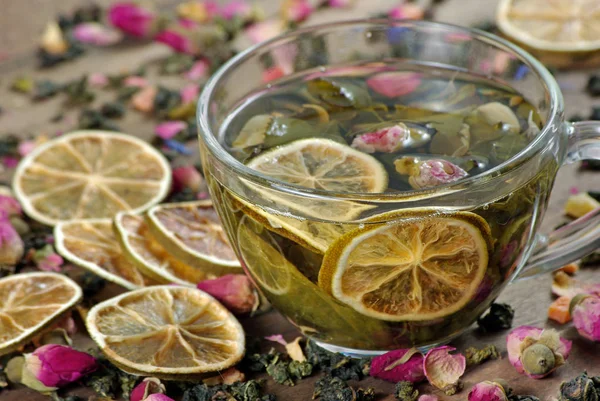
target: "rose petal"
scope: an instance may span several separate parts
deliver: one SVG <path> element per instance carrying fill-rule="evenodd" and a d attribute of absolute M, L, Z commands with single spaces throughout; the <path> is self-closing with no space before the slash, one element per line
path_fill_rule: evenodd
<path fill-rule="evenodd" d="M 183 121 L 166 121 L 159 124 L 155 127 L 155 134 L 159 137 L 164 140 L 168 140 L 174 137 L 183 130 L 187 128 L 187 123 Z"/>
<path fill-rule="evenodd" d="M 129 76 L 125 78 L 123 82 L 124 86 L 131 87 L 136 87 L 143 88 L 147 86 L 148 86 L 148 82 L 144 77 L 138 76 Z"/>
<path fill-rule="evenodd" d="M 264 337 L 266 340 L 276 342 L 284 346 L 288 345 L 284 338 L 281 334 L 275 334 L 273 335 Z"/>
<path fill-rule="evenodd" d="M 149 377 L 146 378 L 134 388 L 131 392 L 130 397 L 130 401 L 143 401 L 146 394 L 146 399 L 150 394 L 163 393 L 166 391 L 165 387 L 158 378 Z"/>
<path fill-rule="evenodd" d="M 245 374 L 234 367 L 232 367 L 218 373 L 220 375 L 201 380 L 202 382 L 208 386 L 215 386 L 223 384 L 230 385 L 239 382 L 245 382 Z"/>
<path fill-rule="evenodd" d="M 195 84 L 189 84 L 185 86 L 180 90 L 180 93 L 182 104 L 187 104 L 195 102 L 197 100 L 199 93 L 199 89 L 197 85 Z"/>
<path fill-rule="evenodd" d="M 195 62 L 190 69 L 184 74 L 186 78 L 190 80 L 197 81 L 207 76 L 209 71 L 209 64 L 207 60 L 202 59 Z"/>
<path fill-rule="evenodd" d="M 15 216 L 20 216 L 22 213 L 21 204 L 13 197 L 8 195 L 4 195 L 0 194 L 0 211 L 4 211 L 6 216 L 10 217 Z"/>
<path fill-rule="evenodd" d="M 105 74 L 96 72 L 97 73 L 91 73 L 88 78 L 88 82 L 91 86 L 99 88 L 103 88 L 109 84 L 109 80 L 107 76 Z"/>
<path fill-rule="evenodd" d="M 430 350 L 425 356 L 423 363 L 424 372 L 430 384 L 440 389 L 445 390 L 457 385 L 458 381 L 463 375 L 466 368 L 466 358 L 461 353 L 453 354 L 449 354 L 457 349 L 449 346 L 441 346 Z"/>
<path fill-rule="evenodd" d="M 420 396 L 419 395 L 418 401 L 438 401 L 439 399 L 437 396 L 428 394 L 424 394 Z"/>
<path fill-rule="evenodd" d="M 146 401 L 174 401 L 173 399 L 163 394 L 157 394 L 152 394 L 143 400 Z"/>
<path fill-rule="evenodd" d="M 388 17 L 394 19 L 415 19 L 419 20 L 424 18 L 424 10 L 421 6 L 414 4 L 402 4 L 402 5 L 395 7 L 388 12 Z"/>
<path fill-rule="evenodd" d="M 474 385 L 468 395 L 468 401 L 508 401 L 505 390 L 502 386 L 495 382 L 489 381 L 484 381 Z"/>
<path fill-rule="evenodd" d="M 196 49 L 189 37 L 179 30 L 175 28 L 171 28 L 163 31 L 157 34 L 154 39 L 156 41 L 165 44 L 170 47 L 174 50 L 178 52 L 192 55 L 196 53 Z"/>
<path fill-rule="evenodd" d="M 7 168 L 16 168 L 19 162 L 19 159 L 15 157 L 10 156 L 6 156 L 2 158 L 2 164 Z"/>
<path fill-rule="evenodd" d="M 291 342 L 285 345 L 286 350 L 291 359 L 295 361 L 302 362 L 306 361 L 306 358 L 304 354 L 300 345 L 300 341 L 302 340 L 302 337 L 297 337 Z"/>
<path fill-rule="evenodd" d="M 208 293 L 217 299 L 227 308 L 235 314 L 246 314 L 252 311 L 256 307 L 258 300 L 256 294 L 249 278 L 243 274 L 228 274 L 218 278 L 205 280 L 197 284 L 197 288 Z"/>
<path fill-rule="evenodd" d="M 274 66 L 263 71 L 262 77 L 262 81 L 263 83 L 267 83 L 278 79 L 284 76 L 285 76 L 285 72 L 279 67 L 278 66 Z"/>
<path fill-rule="evenodd" d="M 138 6 L 134 3 L 114 3 L 109 9 L 107 14 L 109 22 L 114 26 L 124 32 L 132 36 L 139 37 L 150 37 L 152 33 L 153 24 L 156 18 L 154 14 L 148 10 Z"/>
<path fill-rule="evenodd" d="M 306 0 L 286 0 L 282 5 L 282 13 L 284 20 L 291 21 L 297 23 L 301 22 L 307 19 L 313 12 L 313 8 L 310 3 Z"/>
<path fill-rule="evenodd" d="M 100 46 L 107 46 L 115 44 L 122 40 L 123 36 L 122 34 L 115 30 L 96 22 L 85 22 L 77 25 L 73 28 L 72 33 L 76 40 L 82 43 Z"/>
<path fill-rule="evenodd" d="M 397 349 L 373 358 L 371 363 L 371 367 L 369 372 L 370 376 L 396 383 L 400 381 L 408 381 L 412 383 L 418 383 L 424 380 L 425 376 L 423 368 L 423 355 L 419 352 L 415 352 L 414 349 Z M 408 359 L 405 363 L 397 364 L 404 360 L 408 355 Z M 410 352 L 414 352 L 412 355 L 409 355 Z"/>
<path fill-rule="evenodd" d="M 523 373 L 523 368 L 520 360 L 521 352 L 521 342 L 527 337 L 538 339 L 543 330 L 533 326 L 521 326 L 512 330 L 507 336 L 507 350 L 510 363 L 521 373 Z"/>
<path fill-rule="evenodd" d="M 220 14 L 224 19 L 230 20 L 236 17 L 240 18 L 244 20 L 248 18 L 252 15 L 252 6 L 248 2 L 241 0 L 233 0 L 228 3 L 221 9 Z"/>
<path fill-rule="evenodd" d="M 0 265 L 13 266 L 19 262 L 23 256 L 24 252 L 24 245 L 23 241 L 13 226 L 8 218 L 8 212 L 0 209 Z"/>
<path fill-rule="evenodd" d="M 284 32 L 284 28 L 283 23 L 277 19 L 272 20 L 268 20 L 261 22 L 253 24 L 247 28 L 246 28 L 245 32 L 246 36 L 250 39 L 252 43 L 256 44 L 270 39 L 275 37 Z"/>
<path fill-rule="evenodd" d="M 353 0 L 329 0 L 328 2 L 328 6 L 332 8 L 345 8 L 349 7 L 353 5 Z"/>
<path fill-rule="evenodd" d="M 193 165 L 183 166 L 172 169 L 173 187 L 173 192 L 180 192 L 186 188 L 196 192 L 200 190 L 204 183 L 204 181 L 200 173 Z"/>
<path fill-rule="evenodd" d="M 154 106 L 154 99 L 157 93 L 157 89 L 151 86 L 147 86 L 140 90 L 133 95 L 131 102 L 134 108 L 139 111 L 148 113 L 153 110 Z"/>
<path fill-rule="evenodd" d="M 374 91 L 386 97 L 393 98 L 409 94 L 415 91 L 421 83 L 421 74 L 413 72 L 384 72 L 376 75 L 366 80 L 368 86 Z"/>
<path fill-rule="evenodd" d="M 580 335 L 592 341 L 600 341 L 600 298 L 591 296 L 585 298 L 573 308 L 573 324 Z"/>

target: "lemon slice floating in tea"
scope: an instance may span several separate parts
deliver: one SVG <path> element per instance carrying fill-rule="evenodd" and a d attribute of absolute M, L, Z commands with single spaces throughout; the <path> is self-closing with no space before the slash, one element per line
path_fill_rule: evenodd
<path fill-rule="evenodd" d="M 456 212 L 444 214 L 434 211 L 421 210 L 387 213 L 371 220 L 375 223 L 348 233 L 335 242 L 325 256 L 319 276 L 319 286 L 332 294 L 339 300 L 368 316 L 390 321 L 413 321 L 430 320 L 446 316 L 459 310 L 471 300 L 486 272 L 488 261 L 488 244 L 491 237 L 488 225 L 481 217 L 469 212 Z"/>
<path fill-rule="evenodd" d="M 241 268 L 238 260 L 231 246 L 217 214 L 210 200 L 156 205 L 147 212 L 146 219 L 150 232 L 163 247 L 172 255 L 189 265 L 197 267 L 208 273 L 214 274 L 241 273 Z"/>
<path fill-rule="evenodd" d="M 89 334 L 105 354 L 116 366 L 129 373 L 162 378 L 183 380 L 228 368 L 240 361 L 244 354 L 245 340 L 243 329 L 234 316 L 223 306 L 209 295 L 195 288 L 168 286 L 154 286 L 126 293 L 98 304 L 89 311 L 86 320 L 86 324 Z"/>
<path fill-rule="evenodd" d="M 137 269 L 136 265 L 128 260 L 124 255 L 113 231 L 111 220 L 105 219 L 98 220 L 75 220 L 57 224 L 54 229 L 55 245 L 58 252 L 68 260 L 77 265 L 88 270 L 105 279 L 130 290 L 157 283 L 146 277 Z"/>
<path fill-rule="evenodd" d="M 29 342 L 32 338 L 51 326 L 66 312 L 75 306 L 82 299 L 82 290 L 74 281 L 61 274 L 45 272 L 17 274 L 0 279 L 0 356 L 9 353 Z"/>
<path fill-rule="evenodd" d="M 600 49 L 600 3 L 596 0 L 502 0 L 498 6 L 497 21 L 499 28 L 507 35 L 521 44 L 527 47 L 544 60 L 556 65 L 568 65 L 574 62 L 579 63 L 585 60 L 578 60 L 571 55 L 583 54 L 587 53 L 591 55 Z"/>
<path fill-rule="evenodd" d="M 52 140 L 38 147 L 21 161 L 15 173 L 13 184 L 14 192 L 27 214 L 34 219 L 48 225 L 54 225 L 59 222 L 74 219 L 99 218 L 111 218 L 119 211 L 142 211 L 162 200 L 168 192 L 171 182 L 171 174 L 169 165 L 165 158 L 148 143 L 125 134 L 96 131 L 78 131 Z"/>
<path fill-rule="evenodd" d="M 295 141 L 262 153 L 248 162 L 247 166 L 264 174 L 284 182 L 308 188 L 337 192 L 360 193 L 379 193 L 387 190 L 388 176 L 384 166 L 372 156 L 331 140 L 320 138 L 309 138 Z M 314 217 L 337 221 L 348 221 L 370 207 L 349 201 L 336 200 L 335 205 L 323 200 L 314 199 L 309 202 L 302 198 L 261 187 L 256 189 L 264 198 L 273 202 L 274 206 L 284 205 Z"/>
<path fill-rule="evenodd" d="M 125 257 L 147 276 L 161 283 L 174 283 L 184 285 L 194 285 L 207 278 L 207 274 L 200 269 L 186 264 L 170 255 L 149 233 L 147 225 L 143 216 L 120 211 L 114 219 L 114 226 L 116 237 L 120 244 Z"/>

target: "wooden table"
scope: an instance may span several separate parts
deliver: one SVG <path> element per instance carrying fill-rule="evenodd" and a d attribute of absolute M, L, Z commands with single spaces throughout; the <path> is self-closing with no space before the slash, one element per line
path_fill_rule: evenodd
<path fill-rule="evenodd" d="M 8 92 L 8 87 L 15 76 L 22 74 L 62 81 L 75 78 L 87 72 L 116 73 L 163 57 L 170 52 L 160 45 L 128 45 L 108 50 L 98 49 L 79 59 L 50 70 L 38 71 L 34 68 L 33 58 L 22 51 L 31 50 L 35 42 L 29 38 L 38 33 L 46 20 L 54 15 L 56 11 L 79 1 L 47 2 L 40 12 L 46 16 L 42 19 L 39 14 L 27 22 L 19 23 L 18 19 L 38 4 L 38 0 L 20 0 L 18 4 L 11 2 L 10 13 L 15 18 L 7 18 L 8 13 L 0 13 L 2 30 L 0 44 L 13 47 L 1 50 L 12 57 L 0 63 L 0 106 L 6 110 L 0 117 L 0 136 L 11 133 L 26 137 L 70 129 L 74 124 L 78 111 L 68 111 L 63 121 L 55 123 L 48 122 L 60 107 L 60 98 L 32 105 L 25 97 Z M 520 394 L 534 394 L 544 401 L 556 395 L 560 383 L 586 370 L 593 375 L 600 375 L 600 345 L 582 340 L 571 326 L 559 326 L 546 322 L 547 308 L 551 300 L 550 290 L 551 278 L 550 274 L 511 284 L 500 297 L 498 301 L 510 303 L 516 310 L 514 326 L 526 324 L 557 328 L 563 336 L 574 341 L 573 351 L 566 365 L 546 379 L 536 381 L 518 374 L 506 359 L 505 346 L 505 333 L 483 335 L 473 329 L 452 343 L 460 349 L 494 343 L 503 353 L 503 359 L 486 363 L 469 371 L 464 377 L 465 390 L 450 399 L 465 399 L 470 387 L 481 380 L 503 378 Z M 546 230 L 562 220 L 561 210 L 571 187 L 577 187 L 580 191 L 600 189 L 599 173 L 577 171 L 577 166 L 567 166 L 560 171 L 544 225 Z M 435 8 L 434 19 L 465 25 L 492 19 L 496 0 L 448 0 Z M 576 113 L 587 115 L 593 105 L 600 105 L 600 101 L 589 98 L 583 91 L 589 71 L 558 73 L 557 78 L 564 90 L 568 116 Z M 310 24 L 344 18 L 365 17 L 388 9 L 399 2 L 388 0 L 358 0 L 353 10 L 319 12 L 309 19 Z M 293 339 L 297 334 L 296 330 L 275 311 L 243 322 L 249 333 L 259 336 L 281 333 L 288 339 Z M 310 400 L 316 378 L 309 378 L 292 387 L 278 386 L 269 381 L 269 390 L 285 401 Z M 119 124 L 125 131 L 147 139 L 152 137 L 154 122 L 138 113 L 129 113 Z M 0 392 L 0 401 L 40 401 L 48 398 L 24 387 Z M 392 400 L 393 384 L 367 378 L 361 385 L 375 387 L 383 400 Z M 592 269 L 586 269 L 577 274 L 580 279 L 600 282 L 600 273 Z M 74 388 L 72 393 L 84 396 L 91 395 L 88 389 Z M 0 171 L 0 182 L 10 180 L 10 171 Z M 84 345 L 90 340 L 79 334 L 76 339 L 77 345 Z M 21 34 L 30 36 L 15 41 L 5 38 L 10 34 L 12 38 Z M 429 387 L 423 385 L 422 392 L 441 395 Z M 181 82 L 167 80 L 166 85 L 177 87 Z M 263 4 L 272 5 L 279 2 L 274 0 L 262 0 Z M 162 6 L 174 1 L 161 1 Z M 120 291 L 110 287 L 109 292 Z"/>

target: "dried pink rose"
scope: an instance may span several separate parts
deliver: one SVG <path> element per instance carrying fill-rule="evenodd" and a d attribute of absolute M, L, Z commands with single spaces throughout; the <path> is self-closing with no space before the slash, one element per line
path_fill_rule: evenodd
<path fill-rule="evenodd" d="M 192 55 L 197 53 L 197 49 L 190 37 L 189 33 L 178 27 L 171 27 L 160 32 L 155 36 L 154 40 L 158 42 L 166 44 L 174 50 L 178 52 Z"/>
<path fill-rule="evenodd" d="M 353 0 L 328 0 L 328 6 L 332 8 L 346 8 L 352 6 L 353 2 Z"/>
<path fill-rule="evenodd" d="M 393 8 L 388 12 L 388 17 L 394 19 L 414 19 L 418 20 L 423 19 L 425 13 L 423 8 L 421 6 L 414 4 L 406 3 Z"/>
<path fill-rule="evenodd" d="M 157 19 L 156 15 L 150 11 L 134 3 L 116 3 L 111 6 L 108 11 L 108 19 L 111 24 L 120 30 L 129 35 L 137 37 L 143 37 L 147 38 L 153 36 L 154 25 Z"/>
<path fill-rule="evenodd" d="M 125 78 L 123 81 L 124 86 L 131 87 L 135 87 L 144 88 L 144 87 L 148 86 L 148 82 L 146 78 L 139 76 L 133 75 Z"/>
<path fill-rule="evenodd" d="M 156 394 L 162 394 L 166 391 L 165 387 L 158 378 L 149 377 L 146 378 L 134 388 L 131 392 L 130 397 L 130 401 L 141 401 L 146 400 L 149 395 Z"/>
<path fill-rule="evenodd" d="M 99 88 L 102 88 L 108 85 L 109 83 L 108 77 L 105 74 L 96 72 L 95 73 L 91 73 L 88 78 L 88 82 L 91 86 Z"/>
<path fill-rule="evenodd" d="M 24 245 L 23 241 L 9 220 L 9 216 L 7 211 L 0 209 L 0 266 L 15 266 L 23 256 L 24 252 Z"/>
<path fill-rule="evenodd" d="M 134 108 L 139 111 L 144 112 L 151 112 L 154 107 L 154 99 L 157 93 L 157 89 L 151 86 L 147 86 L 136 93 L 132 96 L 131 102 Z"/>
<path fill-rule="evenodd" d="M 424 373 L 430 384 L 446 392 L 452 392 L 456 390 L 460 379 L 464 373 L 466 368 L 466 358 L 460 353 L 454 354 L 450 354 L 457 349 L 449 346 L 442 346 L 431 349 L 425 356 L 423 362 L 423 367 Z"/>
<path fill-rule="evenodd" d="M 284 346 L 288 345 L 287 344 L 287 340 L 286 342 L 284 338 L 281 334 L 277 334 L 273 335 L 264 337 L 266 340 L 278 343 Z"/>
<path fill-rule="evenodd" d="M 285 21 L 291 21 L 297 23 L 301 22 L 305 20 L 311 15 L 314 10 L 308 0 L 285 0 L 282 4 L 281 12 L 282 16 Z"/>
<path fill-rule="evenodd" d="M 413 157 L 408 156 L 395 160 L 394 164 L 397 172 L 404 175 L 409 175 L 409 184 L 415 189 L 420 189 L 427 188 L 454 182 L 469 175 L 467 172 L 458 166 L 444 159 L 434 159 L 419 161 Z"/>
<path fill-rule="evenodd" d="M 6 156 L 2 158 L 2 164 L 7 168 L 16 168 L 19 162 L 19 159 L 15 157 L 10 156 Z"/>
<path fill-rule="evenodd" d="M 98 46 L 107 46 L 115 44 L 122 40 L 123 36 L 121 33 L 115 30 L 96 22 L 85 22 L 77 25 L 73 28 L 72 33 L 75 39 L 81 43 L 90 44 Z"/>
<path fill-rule="evenodd" d="M 391 351 L 373 358 L 369 372 L 370 376 L 392 382 L 407 381 L 414 383 L 418 383 L 426 379 L 423 368 L 423 355 L 414 348 L 410 349 L 400 349 Z"/>
<path fill-rule="evenodd" d="M 263 72 L 262 77 L 262 81 L 263 83 L 267 83 L 278 79 L 286 75 L 285 74 L 285 73 L 281 67 L 277 66 L 272 66 L 274 67 L 269 68 L 264 71 Z"/>
<path fill-rule="evenodd" d="M 418 401 L 437 401 L 440 399 L 435 395 L 428 394 L 424 394 L 420 396 L 419 395 Z"/>
<path fill-rule="evenodd" d="M 386 97 L 393 98 L 409 94 L 415 91 L 421 83 L 421 74 L 416 72 L 385 72 L 373 76 L 367 79 L 366 83 L 372 90 Z"/>
<path fill-rule="evenodd" d="M 187 123 L 183 121 L 166 121 L 159 124 L 155 127 L 155 134 L 162 139 L 166 140 L 171 139 L 175 136 L 182 131 L 187 128 Z"/>
<path fill-rule="evenodd" d="M 35 149 L 35 148 L 38 144 L 34 141 L 29 140 L 25 140 L 25 141 L 20 142 L 18 146 L 18 152 L 21 157 L 25 156 Z"/>
<path fill-rule="evenodd" d="M 197 284 L 197 288 L 213 296 L 234 314 L 244 314 L 249 313 L 255 309 L 258 303 L 258 298 L 256 293 L 249 278 L 242 274 L 229 274 L 218 278 L 205 280 Z"/>
<path fill-rule="evenodd" d="M 185 78 L 190 80 L 197 81 L 208 76 L 209 71 L 210 67 L 208 61 L 204 59 L 202 59 L 195 62 L 190 69 L 184 74 Z"/>
<path fill-rule="evenodd" d="M 200 173 L 193 165 L 174 168 L 172 171 L 173 185 L 173 190 L 176 192 L 180 192 L 184 189 L 188 188 L 194 192 L 198 192 L 203 185 L 204 181 Z"/>
<path fill-rule="evenodd" d="M 43 271 L 59 272 L 61 271 L 61 267 L 64 263 L 63 258 L 55 252 L 53 247 L 48 244 L 44 248 L 34 251 L 33 259 L 39 269 Z"/>
<path fill-rule="evenodd" d="M 6 216 L 9 217 L 16 216 L 20 216 L 22 213 L 21 205 L 19 203 L 14 197 L 7 195 L 0 195 L 0 212 L 2 211 L 6 212 Z"/>
<path fill-rule="evenodd" d="M 371 153 L 378 152 L 393 153 L 404 148 L 407 142 L 411 139 L 410 131 L 403 123 L 398 123 L 398 124 L 380 129 L 374 132 L 370 132 L 358 135 L 353 140 L 351 146 L 364 152 Z"/>
<path fill-rule="evenodd" d="M 185 86 L 180 90 L 180 92 L 181 100 L 183 104 L 187 104 L 195 102 L 197 100 L 199 93 L 199 87 L 195 84 L 189 84 Z"/>
<path fill-rule="evenodd" d="M 600 297 L 581 294 L 575 297 L 571 300 L 570 307 L 574 328 L 575 327 L 580 335 L 592 341 L 596 342 L 600 341 Z"/>
<path fill-rule="evenodd" d="M 506 391 L 502 385 L 496 382 L 492 381 L 484 381 L 474 385 L 468 395 L 468 401 L 508 401 Z"/>
<path fill-rule="evenodd" d="M 151 395 L 144 399 L 143 401 L 174 401 L 173 399 L 163 394 L 151 394 Z"/>
<path fill-rule="evenodd" d="M 31 374 L 45 386 L 58 388 L 70 383 L 78 380 L 87 374 L 97 370 L 97 363 L 94 357 L 86 353 L 75 350 L 67 346 L 55 344 L 49 344 L 38 348 L 33 353 L 25 355 L 25 364 L 23 368 L 28 370 Z"/>
<path fill-rule="evenodd" d="M 220 15 L 225 19 L 230 20 L 234 18 L 239 18 L 244 21 L 252 18 L 253 12 L 253 6 L 246 1 L 240 0 L 232 0 L 225 5 L 221 8 Z"/>
<path fill-rule="evenodd" d="M 561 338 L 556 330 L 552 329 L 543 329 L 531 326 L 521 326 L 512 330 L 507 337 L 507 348 L 509 360 L 518 372 L 526 375 L 534 379 L 538 379 L 546 376 L 564 364 L 570 353 L 572 342 Z"/>
<path fill-rule="evenodd" d="M 256 44 L 270 39 L 284 32 L 284 26 L 282 22 L 278 19 L 274 19 L 272 20 L 268 20 L 252 24 L 252 25 L 245 29 L 245 33 L 252 43 Z"/>

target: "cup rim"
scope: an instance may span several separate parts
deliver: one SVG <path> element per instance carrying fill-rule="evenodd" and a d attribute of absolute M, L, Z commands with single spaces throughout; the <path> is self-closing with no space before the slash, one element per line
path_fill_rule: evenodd
<path fill-rule="evenodd" d="M 374 202 L 397 201 L 405 198 L 416 199 L 425 199 L 465 190 L 478 183 L 498 180 L 532 158 L 541 151 L 550 138 L 557 130 L 557 126 L 561 121 L 561 114 L 564 109 L 562 94 L 553 76 L 542 63 L 522 48 L 496 35 L 477 29 L 433 21 L 388 19 L 384 18 L 361 18 L 318 24 L 292 30 L 252 46 L 233 57 L 224 64 L 210 77 L 199 96 L 196 112 L 199 135 L 210 152 L 214 156 L 236 175 L 254 184 L 298 196 L 325 198 L 338 198 Z M 435 27 L 468 34 L 479 40 L 483 39 L 491 45 L 509 51 L 530 67 L 544 86 L 549 95 L 549 117 L 536 137 L 526 147 L 506 161 L 485 172 L 454 182 L 427 189 L 402 191 L 387 193 L 339 192 L 309 188 L 280 181 L 248 167 L 228 153 L 213 134 L 208 118 L 212 98 L 221 80 L 227 76 L 228 72 L 251 57 L 259 50 L 266 49 L 279 42 L 283 42 L 298 35 L 331 28 L 361 26 L 397 26 Z"/>

